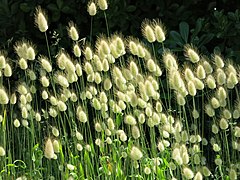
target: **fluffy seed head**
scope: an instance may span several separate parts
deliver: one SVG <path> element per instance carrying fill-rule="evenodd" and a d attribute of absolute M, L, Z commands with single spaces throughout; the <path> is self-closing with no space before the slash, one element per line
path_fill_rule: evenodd
<path fill-rule="evenodd" d="M 184 167 L 183 170 L 183 175 L 184 175 L 186 179 L 192 179 L 194 176 L 194 174 L 191 169 L 190 169 L 186 167 Z"/>
<path fill-rule="evenodd" d="M 136 42 L 134 41 L 136 40 L 129 40 L 129 44 L 128 44 L 130 52 L 134 55 L 138 55 L 138 47 Z"/>
<path fill-rule="evenodd" d="M 71 21 L 70 23 L 69 21 L 69 26 L 67 27 L 68 33 L 68 34 L 73 41 L 77 41 L 79 39 L 79 35 L 77 29 L 76 30 L 76 25 Z"/>
<path fill-rule="evenodd" d="M 237 180 L 237 174 L 235 169 L 230 169 L 229 174 L 230 180 Z"/>
<path fill-rule="evenodd" d="M 35 23 L 38 27 L 41 32 L 46 32 L 48 28 L 48 25 L 46 17 L 46 13 L 42 10 L 40 6 L 38 6 L 36 10 L 35 17 Z"/>
<path fill-rule="evenodd" d="M 152 60 L 154 59 L 149 59 L 147 62 L 147 67 L 150 72 L 155 72 L 156 70 L 156 65 L 154 61 Z"/>
<path fill-rule="evenodd" d="M 200 79 L 205 79 L 206 77 L 206 73 L 204 68 L 203 65 L 198 65 L 196 72 L 197 77 Z"/>
<path fill-rule="evenodd" d="M 213 117 L 215 115 L 215 111 L 211 105 L 209 104 L 208 104 L 205 106 L 205 110 L 208 116 Z"/>
<path fill-rule="evenodd" d="M 154 20 L 153 26 L 155 35 L 157 41 L 161 43 L 166 40 L 164 39 L 166 38 L 165 35 L 166 33 L 165 28 L 162 23 L 158 20 Z"/>
<path fill-rule="evenodd" d="M 214 55 L 214 60 L 215 64 L 217 67 L 218 68 L 223 68 L 224 66 L 224 62 L 221 56 L 217 54 Z"/>
<path fill-rule="evenodd" d="M 136 125 L 136 123 L 137 123 L 135 118 L 131 115 L 127 115 L 124 120 L 125 123 L 129 125 Z"/>
<path fill-rule="evenodd" d="M 176 96 L 177 102 L 180 106 L 184 106 L 186 102 L 185 98 L 184 97 L 181 93 L 178 93 L 176 94 L 177 98 Z"/>
<path fill-rule="evenodd" d="M 6 65 L 6 57 L 5 59 L 4 55 L 2 55 L 1 51 L 0 54 L 0 69 L 4 69 Z"/>
<path fill-rule="evenodd" d="M 0 88 L 0 104 L 4 104 L 2 105 L 7 104 L 8 104 L 9 100 L 9 98 L 5 90 L 3 89 L 5 88 Z"/>
<path fill-rule="evenodd" d="M 47 159 L 53 159 L 54 157 L 54 150 L 52 142 L 50 138 L 49 137 L 45 143 L 45 145 L 44 154 Z"/>
<path fill-rule="evenodd" d="M 4 76 L 9 77 L 13 76 L 12 75 L 12 70 L 11 66 L 7 63 L 4 69 Z"/>
<path fill-rule="evenodd" d="M 67 106 L 66 105 L 63 101 L 59 100 L 57 104 L 57 106 L 60 112 L 61 110 L 62 112 L 67 110 Z"/>
<path fill-rule="evenodd" d="M 197 172 L 195 175 L 194 180 L 202 180 L 203 178 L 202 174 L 200 173 L 202 172 Z"/>
<path fill-rule="evenodd" d="M 85 57 L 87 60 L 91 60 L 93 57 L 93 53 L 90 47 L 88 45 L 85 49 L 84 55 L 85 53 Z"/>
<path fill-rule="evenodd" d="M 172 68 L 177 69 L 178 69 L 178 64 L 177 66 L 176 58 L 171 52 L 167 50 L 167 51 L 164 52 L 163 57 L 163 61 L 167 70 L 171 70 Z"/>
<path fill-rule="evenodd" d="M 108 7 L 107 0 L 98 0 L 98 5 L 101 10 L 103 10 L 103 11 L 108 9 Z"/>
<path fill-rule="evenodd" d="M 217 73 L 216 80 L 219 85 L 224 85 L 226 82 L 226 78 L 227 78 L 225 73 L 222 69 L 218 68 L 216 71 Z"/>
<path fill-rule="evenodd" d="M 93 2 L 89 2 L 87 12 L 88 10 L 89 15 L 91 16 L 95 16 L 97 12 L 97 8 L 95 3 Z"/>
<path fill-rule="evenodd" d="M 219 121 L 219 125 L 222 130 L 226 130 L 229 126 L 228 122 L 225 118 L 221 118 L 220 123 Z"/>
<path fill-rule="evenodd" d="M 48 73 L 52 71 L 52 66 L 46 57 L 41 56 L 40 59 L 41 64 L 44 70 L 45 69 Z"/>
<path fill-rule="evenodd" d="M 187 85 L 188 87 L 188 91 L 191 96 L 195 96 L 197 92 L 196 89 L 196 87 L 193 81 L 189 81 Z"/>
<path fill-rule="evenodd" d="M 15 119 L 13 123 L 14 123 L 14 125 L 16 128 L 20 127 L 20 121 L 17 119 Z"/>
<path fill-rule="evenodd" d="M 197 63 L 200 59 L 200 58 L 196 50 L 192 46 L 188 45 L 186 45 L 185 48 L 185 56 L 193 63 Z"/>
<path fill-rule="evenodd" d="M 141 26 L 142 30 L 142 33 L 144 37 L 148 40 L 148 42 L 152 43 L 152 42 L 156 41 L 156 39 L 155 35 L 154 30 L 151 24 L 153 24 L 148 20 L 147 19 L 143 21 Z"/>
<path fill-rule="evenodd" d="M 135 146 L 134 145 L 131 149 L 130 154 L 130 158 L 135 161 L 140 160 L 143 156 L 142 151 L 141 153 L 140 149 Z"/>
<path fill-rule="evenodd" d="M 208 75 L 206 79 L 206 81 L 208 88 L 213 89 L 217 88 L 216 87 L 216 83 L 214 77 L 212 75 Z"/>
<path fill-rule="evenodd" d="M 0 148 L 0 157 L 3 156 L 7 155 L 6 154 L 5 150 L 1 145 Z"/>
<path fill-rule="evenodd" d="M 29 46 L 27 49 L 27 51 L 26 55 L 28 60 L 34 60 L 35 58 L 35 56 L 36 54 L 33 46 Z"/>
<path fill-rule="evenodd" d="M 19 65 L 21 69 L 25 70 L 29 67 L 28 66 L 26 59 L 22 58 L 20 58 L 19 61 Z"/>
<path fill-rule="evenodd" d="M 60 74 L 58 74 L 57 77 L 57 81 L 62 87 L 67 88 L 69 85 L 68 81 L 65 76 L 64 76 Z"/>
<path fill-rule="evenodd" d="M 138 139 L 140 136 L 140 132 L 138 127 L 134 125 L 133 127 L 132 125 L 131 133 L 132 131 L 132 135 L 134 139 Z"/>

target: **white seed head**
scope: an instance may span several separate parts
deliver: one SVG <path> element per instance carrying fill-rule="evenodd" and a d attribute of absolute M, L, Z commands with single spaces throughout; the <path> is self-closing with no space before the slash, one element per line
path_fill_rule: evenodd
<path fill-rule="evenodd" d="M 94 2 L 90 2 L 88 5 L 88 9 L 87 10 L 90 16 L 95 16 L 97 12 L 97 8 L 95 3 Z"/>
<path fill-rule="evenodd" d="M 35 52 L 34 48 L 30 46 L 30 47 L 27 48 L 27 52 L 26 55 L 28 60 L 34 60 L 36 55 Z"/>
<path fill-rule="evenodd" d="M 41 32 L 46 32 L 48 28 L 48 25 L 45 12 L 43 11 L 42 10 L 40 6 L 38 8 L 37 6 L 35 17 L 35 22 Z"/>
<path fill-rule="evenodd" d="M 67 110 L 67 106 L 66 105 L 63 101 L 59 100 L 57 104 L 57 106 L 60 112 L 61 111 L 62 112 Z"/>
<path fill-rule="evenodd" d="M 208 88 L 213 89 L 217 88 L 216 87 L 216 82 L 213 76 L 212 75 L 208 75 L 206 79 L 206 81 Z"/>
<path fill-rule="evenodd" d="M 17 119 L 15 119 L 13 123 L 16 128 L 20 127 L 20 121 Z"/>
<path fill-rule="evenodd" d="M 165 36 L 165 30 L 164 30 L 162 25 L 158 23 L 156 23 L 154 28 L 154 32 L 156 37 L 156 40 L 161 43 L 164 41 L 165 41 L 166 37 Z"/>
<path fill-rule="evenodd" d="M 143 21 L 142 26 L 142 30 L 143 36 L 149 41 L 147 42 L 154 43 L 152 42 L 156 41 L 155 32 L 154 34 L 154 29 L 150 26 L 148 21 Z"/>
<path fill-rule="evenodd" d="M 79 35 L 77 30 L 73 22 L 70 22 L 69 25 L 68 29 L 67 27 L 68 31 L 68 34 L 73 41 L 77 41 L 79 39 Z"/>
<path fill-rule="evenodd" d="M 136 139 L 138 139 L 140 136 L 140 132 L 138 127 L 134 125 L 135 126 L 132 126 L 131 130 L 133 138 Z"/>
<path fill-rule="evenodd" d="M 131 149 L 130 154 L 130 158 L 135 161 L 140 160 L 143 156 L 143 155 L 139 148 L 135 147 L 134 145 Z"/>
<path fill-rule="evenodd" d="M 107 0 L 98 0 L 98 5 L 101 10 L 103 10 L 103 11 L 108 9 L 108 7 Z"/>
<path fill-rule="evenodd" d="M 101 124 L 98 122 L 96 122 L 95 125 L 95 129 L 97 132 L 101 132 L 102 130 Z"/>
<path fill-rule="evenodd" d="M 223 68 L 224 66 L 224 62 L 221 56 L 216 54 L 214 56 L 215 66 L 216 64 L 217 68 Z"/>
<path fill-rule="evenodd" d="M 56 127 L 52 127 L 52 132 L 55 137 L 58 137 L 59 135 L 59 131 Z"/>
<path fill-rule="evenodd" d="M 191 62 L 193 63 L 197 63 L 200 59 L 199 55 L 198 54 L 194 49 L 190 47 L 186 47 L 186 55 Z"/>
<path fill-rule="evenodd" d="M 206 73 L 204 68 L 203 65 L 198 65 L 197 69 L 196 74 L 199 79 L 205 79 L 206 77 Z"/>
<path fill-rule="evenodd" d="M 0 157 L 7 155 L 6 154 L 5 150 L 1 145 L 0 147 Z"/>
<path fill-rule="evenodd" d="M 4 69 L 4 76 L 9 77 L 13 76 L 12 75 L 12 70 L 11 66 L 7 63 Z"/>
<path fill-rule="evenodd" d="M 187 85 L 188 87 L 188 91 L 191 96 L 195 96 L 197 92 L 196 87 L 193 81 L 189 81 Z"/>
<path fill-rule="evenodd" d="M 213 124 L 212 127 L 212 133 L 217 134 L 219 131 L 219 129 L 217 125 L 215 124 Z"/>
<path fill-rule="evenodd" d="M 184 175 L 186 179 L 192 179 L 194 176 L 194 174 L 192 170 L 186 167 L 184 167 L 183 170 L 183 175 Z"/>
<path fill-rule="evenodd" d="M 3 104 L 8 104 L 9 100 L 9 99 L 8 95 L 4 89 L 5 88 L 0 88 L 0 104 L 5 105 Z"/>
<path fill-rule="evenodd" d="M 54 157 L 54 150 L 52 142 L 50 138 L 49 137 L 45 143 L 45 145 L 44 154 L 47 159 L 53 159 Z"/>
<path fill-rule="evenodd" d="M 229 126 L 228 122 L 225 118 L 221 118 L 219 124 L 219 125 L 222 130 L 226 130 Z"/>
<path fill-rule="evenodd" d="M 129 125 L 136 125 L 136 123 L 137 123 L 135 118 L 131 115 L 126 115 L 124 119 L 124 122 Z"/>
<path fill-rule="evenodd" d="M 93 57 L 93 53 L 90 47 L 87 46 L 84 53 L 85 54 L 85 58 L 88 60 L 91 60 Z"/>
<path fill-rule="evenodd" d="M 28 65 L 26 59 L 22 58 L 20 58 L 19 61 L 19 65 L 22 70 L 26 70 L 28 67 Z"/>

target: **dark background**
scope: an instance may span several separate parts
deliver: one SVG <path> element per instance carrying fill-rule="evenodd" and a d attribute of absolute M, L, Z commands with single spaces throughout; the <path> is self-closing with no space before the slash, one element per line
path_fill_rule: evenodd
<path fill-rule="evenodd" d="M 206 54 L 210 54 L 214 51 L 219 51 L 227 57 L 239 63 L 240 59 L 240 13 L 238 9 L 240 6 L 240 0 L 172 0 L 143 0 L 139 1 L 125 0 L 109 0 L 109 7 L 107 11 L 106 10 L 110 32 L 120 32 L 125 36 L 131 35 L 142 39 L 140 27 L 142 21 L 146 18 L 152 19 L 157 18 L 161 19 L 166 26 L 168 39 L 165 43 L 171 47 L 173 51 L 180 51 L 185 43 L 191 43 L 198 47 L 200 51 Z M 91 18 L 87 12 L 87 5 L 88 1 L 84 0 L 34 0 L 0 0 L 0 49 L 7 49 L 11 57 L 14 43 L 24 38 L 33 41 L 37 46 L 39 51 L 44 54 L 46 53 L 44 34 L 39 32 L 34 23 L 34 14 L 36 6 L 39 5 L 47 11 L 49 25 L 48 36 L 50 39 L 52 54 L 56 54 L 60 47 L 67 48 L 72 47 L 71 41 L 69 40 L 66 29 L 69 21 L 71 20 L 76 23 L 81 37 L 89 39 Z M 103 12 L 99 10 L 93 20 L 93 35 L 106 34 L 106 27 Z M 186 28 L 186 24 L 189 26 L 189 36 L 184 41 L 179 32 L 179 23 L 186 22 L 183 27 Z"/>

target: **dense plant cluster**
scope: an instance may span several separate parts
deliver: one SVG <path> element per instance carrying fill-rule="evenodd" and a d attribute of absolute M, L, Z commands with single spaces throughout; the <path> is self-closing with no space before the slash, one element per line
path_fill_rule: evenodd
<path fill-rule="evenodd" d="M 89 1 L 86 11 L 91 18 L 89 41 L 81 38 L 81 29 L 71 20 L 67 26 L 69 48 L 54 48 L 50 45 L 48 33 L 52 27 L 48 24 L 47 14 L 39 5 L 35 11 L 35 23 L 40 33 L 45 39 L 44 47 L 47 53 L 38 48 L 39 44 L 25 40 L 17 41 L 12 49 L 3 49 L 0 54 L 1 83 L 0 90 L 0 179 L 99 179 L 124 179 L 128 178 L 139 179 L 226 179 L 236 180 L 240 175 L 240 125 L 239 68 L 232 60 L 225 58 L 221 53 L 221 47 L 211 54 L 205 47 L 198 50 L 198 46 L 207 44 L 209 36 L 198 39 L 196 28 L 189 44 L 189 25 L 184 22 L 180 23 L 179 31 L 171 31 L 167 39 L 167 31 L 163 19 L 145 19 L 141 25 L 142 40 L 134 36 L 126 36 L 121 33 L 111 33 L 108 21 L 108 15 L 109 3 L 105 0 L 100 0 L 97 2 Z M 100 12 L 103 13 L 106 34 L 93 35 L 93 31 L 98 31 L 92 27 L 93 20 Z M 15 55 L 10 54 L 13 50 Z"/>

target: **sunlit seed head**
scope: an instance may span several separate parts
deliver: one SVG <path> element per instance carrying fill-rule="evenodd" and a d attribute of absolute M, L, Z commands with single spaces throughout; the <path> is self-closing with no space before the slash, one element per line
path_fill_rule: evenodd
<path fill-rule="evenodd" d="M 82 141 L 84 139 L 82 134 L 78 131 L 76 131 L 76 134 L 75 134 L 78 141 Z"/>
<path fill-rule="evenodd" d="M 146 80 L 145 83 L 146 94 L 150 97 L 152 97 L 155 93 L 154 87 L 153 87 L 152 83 L 148 80 Z"/>
<path fill-rule="evenodd" d="M 5 150 L 1 145 L 0 147 L 0 157 L 7 155 L 6 154 Z"/>
<path fill-rule="evenodd" d="M 54 155 L 54 150 L 52 142 L 53 141 L 49 138 L 48 138 L 45 143 L 44 156 L 48 159 L 53 159 Z"/>
<path fill-rule="evenodd" d="M 41 94 L 42 95 L 42 99 L 45 100 L 49 99 L 48 98 L 48 92 L 45 90 L 43 90 Z"/>
<path fill-rule="evenodd" d="M 212 128 L 212 133 L 217 134 L 219 131 L 219 129 L 217 125 L 215 124 L 213 124 L 211 130 Z"/>
<path fill-rule="evenodd" d="M 25 119 L 22 120 L 22 124 L 24 127 L 28 127 L 29 124 L 27 120 Z"/>
<path fill-rule="evenodd" d="M 27 49 L 27 51 L 26 55 L 28 60 L 34 60 L 35 59 L 36 53 L 33 46 L 29 46 Z"/>
<path fill-rule="evenodd" d="M 138 127 L 136 126 L 132 126 L 131 131 L 132 135 L 134 139 L 138 139 L 140 136 L 140 132 Z"/>
<path fill-rule="evenodd" d="M 8 94 L 7 93 L 4 88 L 0 88 L 0 104 L 5 105 L 3 104 L 8 104 L 9 100 Z"/>
<path fill-rule="evenodd" d="M 207 177 L 211 175 L 211 171 L 205 166 L 202 167 L 202 172 L 205 177 Z"/>
<path fill-rule="evenodd" d="M 189 81 L 187 85 L 188 91 L 191 96 L 195 96 L 197 92 L 196 87 L 193 81 Z"/>
<path fill-rule="evenodd" d="M 50 116 L 54 118 L 57 117 L 58 113 L 56 109 L 54 107 L 50 107 L 48 112 Z"/>
<path fill-rule="evenodd" d="M 153 26 L 156 39 L 159 43 L 163 43 L 161 42 L 165 41 L 166 37 L 165 38 L 166 31 L 164 25 L 160 22 L 162 21 L 156 20 L 154 20 Z"/>
<path fill-rule="evenodd" d="M 212 75 L 208 75 L 206 79 L 206 81 L 208 88 L 213 89 L 217 88 L 216 87 L 216 82 L 213 76 Z"/>
<path fill-rule="evenodd" d="M 101 132 L 102 130 L 101 124 L 98 122 L 96 122 L 95 125 L 95 129 L 97 132 Z"/>
<path fill-rule="evenodd" d="M 205 70 L 206 74 L 211 74 L 213 71 L 213 69 L 210 63 L 206 60 L 204 60 L 202 66 L 203 64 L 203 66 Z"/>
<path fill-rule="evenodd" d="M 146 19 L 142 22 L 141 27 L 142 33 L 145 38 L 146 38 L 148 42 L 153 43 L 155 40 L 156 42 L 156 37 L 154 31 L 154 29 L 151 22 L 147 19 Z"/>
<path fill-rule="evenodd" d="M 12 75 L 12 69 L 10 65 L 11 64 L 6 63 L 6 65 L 4 69 L 4 76 L 7 77 L 11 77 Z"/>
<path fill-rule="evenodd" d="M 226 82 L 227 78 L 225 73 L 222 69 L 218 68 L 216 71 L 216 80 L 219 85 L 224 85 Z"/>
<path fill-rule="evenodd" d="M 124 119 L 124 122 L 129 125 L 136 125 L 136 123 L 137 123 L 135 118 L 131 115 L 126 115 Z"/>
<path fill-rule="evenodd" d="M 133 61 L 131 61 L 129 65 L 129 69 L 132 75 L 135 77 L 137 76 L 139 71 L 138 68 L 137 64 Z"/>
<path fill-rule="evenodd" d="M 191 69 L 189 68 L 185 68 L 184 72 L 185 76 L 184 76 L 187 81 L 192 81 L 195 77 Z"/>
<path fill-rule="evenodd" d="M 107 0 L 98 0 L 98 5 L 100 9 L 104 11 L 108 9 L 108 5 Z"/>
<path fill-rule="evenodd" d="M 79 121 L 85 123 L 89 120 L 88 119 L 86 113 L 82 110 L 77 111 L 77 114 L 76 114 Z"/>
<path fill-rule="evenodd" d="M 222 166 L 223 161 L 222 160 L 221 158 L 216 158 L 214 161 L 217 166 Z"/>
<path fill-rule="evenodd" d="M 229 119 L 228 120 L 232 118 L 232 113 L 229 111 L 231 110 L 229 110 L 225 108 L 224 108 L 222 113 L 225 119 Z"/>
<path fill-rule="evenodd" d="M 4 69 L 6 66 L 6 59 L 2 52 L 0 52 L 0 69 Z"/>
<path fill-rule="evenodd" d="M 224 118 L 221 118 L 219 123 L 219 127 L 223 130 L 224 130 L 228 129 L 229 125 L 228 121 Z"/>
<path fill-rule="evenodd" d="M 240 127 L 236 126 L 235 125 L 234 132 L 234 136 L 238 138 L 240 137 Z"/>
<path fill-rule="evenodd" d="M 144 123 L 146 119 L 145 120 L 145 115 L 146 114 L 142 113 L 141 114 L 140 113 L 138 117 L 138 121 L 140 124 L 144 124 Z"/>
<path fill-rule="evenodd" d="M 63 101 L 59 100 L 57 104 L 57 106 L 60 112 L 61 111 L 62 112 L 67 110 L 67 106 L 66 105 Z"/>
<path fill-rule="evenodd" d="M 194 175 L 193 171 L 189 168 L 188 167 L 184 167 L 183 170 L 183 174 L 186 179 L 191 179 L 195 176 Z"/>
<path fill-rule="evenodd" d="M 189 154 L 187 152 L 183 152 L 181 156 L 182 158 L 183 164 L 187 165 L 189 162 Z"/>
<path fill-rule="evenodd" d="M 76 69 L 74 64 L 73 63 L 70 59 L 67 59 L 65 62 L 65 68 L 68 73 L 74 73 Z"/>
<path fill-rule="evenodd" d="M 39 5 L 36 9 L 35 16 L 35 23 L 41 32 L 46 32 L 48 28 L 47 17 L 45 11 L 42 10 L 40 6 Z"/>
<path fill-rule="evenodd" d="M 203 178 L 203 177 L 200 171 L 199 171 L 195 174 L 194 179 L 195 180 L 202 180 Z"/>
<path fill-rule="evenodd" d="M 204 68 L 203 65 L 200 64 L 200 66 L 199 64 L 196 70 L 196 76 L 200 79 L 205 79 L 206 77 L 206 73 Z"/>
<path fill-rule="evenodd" d="M 56 127 L 52 127 L 52 134 L 56 137 L 60 136 L 59 135 L 59 131 Z"/>
<path fill-rule="evenodd" d="M 159 141 L 157 145 L 158 150 L 161 152 L 163 152 L 165 149 L 164 144 L 161 142 L 163 141 Z"/>
<path fill-rule="evenodd" d="M 27 60 L 23 58 L 20 58 L 19 61 L 19 65 L 22 70 L 26 70 L 28 67 Z"/>
<path fill-rule="evenodd" d="M 16 118 L 13 122 L 15 128 L 16 127 L 17 128 L 21 126 L 19 125 L 21 125 L 19 120 L 17 119 Z"/>
<path fill-rule="evenodd" d="M 214 61 L 217 68 L 223 68 L 224 66 L 224 62 L 222 57 L 220 56 L 222 55 L 215 54 L 213 58 L 214 58 Z"/>
<path fill-rule="evenodd" d="M 91 60 L 93 58 L 93 54 L 92 50 L 88 45 L 85 49 L 84 54 L 85 54 L 85 58 L 88 60 Z"/>
<path fill-rule="evenodd" d="M 83 149 L 82 145 L 79 143 L 77 143 L 76 147 L 78 151 L 82 151 Z"/>
<path fill-rule="evenodd" d="M 97 12 L 97 8 L 95 3 L 90 1 L 88 4 L 88 6 L 87 10 L 90 16 L 95 16 Z"/>
<path fill-rule="evenodd" d="M 184 97 L 181 93 L 176 93 L 176 97 L 178 105 L 183 106 L 185 105 L 186 101 Z"/>
<path fill-rule="evenodd" d="M 200 55 L 199 57 L 197 50 L 196 52 L 195 48 L 190 45 L 187 45 L 183 48 L 185 48 L 185 55 L 187 58 L 189 60 L 193 63 L 197 63 L 200 59 Z"/>
<path fill-rule="evenodd" d="M 109 55 L 111 51 L 110 52 L 110 48 L 108 42 L 108 41 L 103 38 L 99 40 L 101 41 L 97 43 L 100 43 L 97 45 L 98 47 L 97 46 L 98 50 L 99 52 L 99 50 L 103 52 L 104 55 Z"/>
<path fill-rule="evenodd" d="M 213 149 L 215 152 L 219 152 L 221 149 L 219 145 L 215 143 L 213 145 Z"/>
<path fill-rule="evenodd" d="M 77 41 L 79 39 L 79 35 L 77 29 L 76 30 L 76 25 L 71 21 L 70 21 L 67 28 L 69 37 L 74 41 Z"/>
<path fill-rule="evenodd" d="M 147 175 L 151 174 L 151 169 L 149 167 L 145 167 L 144 169 L 144 173 Z"/>
<path fill-rule="evenodd" d="M 61 50 L 58 54 L 57 57 L 57 64 L 60 69 L 63 70 L 65 69 L 65 64 L 67 60 L 69 60 L 68 54 L 67 54 Z"/>
<path fill-rule="evenodd" d="M 176 58 L 170 51 L 166 50 L 163 54 L 163 61 L 167 70 L 171 70 L 173 68 L 177 70 L 178 68 L 177 61 L 176 63 Z"/>
<path fill-rule="evenodd" d="M 231 72 L 228 74 L 227 83 L 235 85 L 238 84 L 238 79 L 237 75 L 233 72 Z"/>
<path fill-rule="evenodd" d="M 54 139 L 52 143 L 53 143 L 53 148 L 55 153 L 59 153 L 60 151 L 60 144 L 58 140 Z"/>
<path fill-rule="evenodd" d="M 145 53 L 144 47 L 140 44 L 137 44 L 138 52 L 137 56 L 141 58 L 144 58 L 146 54 Z"/>
<path fill-rule="evenodd" d="M 154 59 L 149 59 L 147 62 L 147 67 L 150 72 L 155 72 L 156 70 L 156 65 L 154 61 L 152 60 Z"/>
<path fill-rule="evenodd" d="M 62 74 L 58 74 L 57 77 L 57 81 L 62 87 L 67 88 L 69 85 L 67 78 L 63 75 Z"/>
<path fill-rule="evenodd" d="M 130 52 L 134 55 L 138 55 L 138 48 L 136 40 L 130 40 L 128 45 L 129 47 Z"/>
<path fill-rule="evenodd" d="M 129 154 L 131 159 L 135 161 L 140 160 L 143 156 L 143 155 L 140 149 L 135 146 L 134 145 L 131 149 L 130 154 Z"/>
<path fill-rule="evenodd" d="M 204 84 L 200 79 L 196 78 L 193 79 L 194 86 L 195 84 L 196 89 L 201 90 L 205 89 L 204 88 Z"/>
<path fill-rule="evenodd" d="M 220 105 L 219 101 L 216 97 L 212 97 L 211 100 L 211 104 L 214 109 L 216 109 L 220 107 Z"/>
<path fill-rule="evenodd" d="M 46 76 L 42 76 L 40 79 L 41 83 L 43 87 L 48 87 L 50 83 L 48 78 Z"/>

